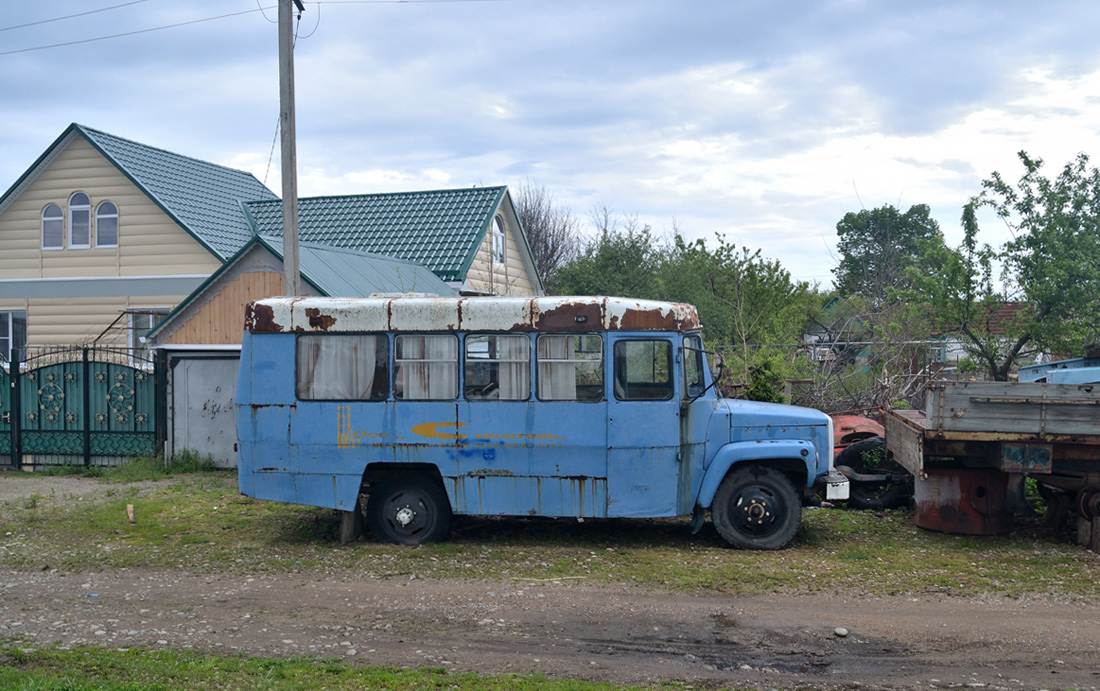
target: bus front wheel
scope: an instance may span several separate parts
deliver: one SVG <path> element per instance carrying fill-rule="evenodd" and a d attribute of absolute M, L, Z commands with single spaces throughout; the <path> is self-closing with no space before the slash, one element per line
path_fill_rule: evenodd
<path fill-rule="evenodd" d="M 801 522 L 801 502 L 791 480 L 780 471 L 764 466 L 752 465 L 734 470 L 722 482 L 715 496 L 711 509 L 713 523 L 722 537 L 735 547 L 743 549 L 772 550 L 784 549 L 793 539 Z"/>
<path fill-rule="evenodd" d="M 445 492 L 438 484 L 420 476 L 391 476 L 370 487 L 367 506 L 367 518 L 370 529 L 377 538 L 396 544 L 414 545 L 445 540 L 450 533 L 451 509 Z"/>

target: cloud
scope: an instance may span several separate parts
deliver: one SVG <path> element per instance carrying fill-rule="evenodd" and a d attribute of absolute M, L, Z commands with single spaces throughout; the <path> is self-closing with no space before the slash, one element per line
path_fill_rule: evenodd
<path fill-rule="evenodd" d="M 1058 168 L 1080 151 L 1098 152 L 1100 57 L 1093 34 L 1100 6 L 1066 0 L 1043 3 L 934 1 L 903 5 L 862 0 L 809 0 L 781 3 L 651 0 L 360 4 L 307 3 L 295 49 L 299 188 L 303 194 L 337 194 L 536 181 L 583 218 L 593 205 L 606 205 L 661 230 L 676 226 L 691 237 L 726 236 L 779 260 L 797 276 L 829 278 L 834 225 L 847 212 L 863 207 L 928 203 L 949 237 L 957 231 L 960 207 L 995 169 L 1014 180 L 1021 148 Z M 160 147 L 251 171 L 279 191 L 278 151 L 268 165 L 279 109 L 275 13 L 249 12 L 240 16 L 106 41 L 0 57 L 1 187 L 11 184 L 73 120 Z M 252 0 L 230 0 L 220 5 L 148 3 L 0 34 L 5 50 L 136 30 L 255 9 Z M 85 2 L 13 4 L 4 27 L 87 9 Z"/>

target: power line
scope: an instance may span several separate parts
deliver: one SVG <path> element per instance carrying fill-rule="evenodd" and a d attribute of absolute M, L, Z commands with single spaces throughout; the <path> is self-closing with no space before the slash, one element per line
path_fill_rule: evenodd
<path fill-rule="evenodd" d="M 0 32 L 23 28 L 61 21 L 111 10 L 146 2 L 148 0 L 132 0 L 132 1 L 112 6 L 59 17 L 32 22 L 19 25 L 0 28 Z"/>
<path fill-rule="evenodd" d="M 101 41 L 185 26 L 257 12 L 262 12 L 264 8 L 258 8 L 232 13 L 172 24 L 92 38 L 40 46 L 10 51 L 0 52 L 0 56 L 10 55 L 81 44 Z"/>
<path fill-rule="evenodd" d="M 64 42 L 9 51 L 0 52 L 0 56 L 11 55 L 96 42 L 185 26 L 257 12 L 263 12 L 274 7 L 259 7 L 248 10 L 172 24 L 92 38 Z M 424 4 L 490 2 L 510 2 L 516 0 L 328 0 L 328 4 Z M 67 19 L 135 4 L 147 0 L 134 0 L 131 2 L 92 11 L 0 29 L 4 31 Z M 318 7 L 324 2 L 315 2 Z"/>

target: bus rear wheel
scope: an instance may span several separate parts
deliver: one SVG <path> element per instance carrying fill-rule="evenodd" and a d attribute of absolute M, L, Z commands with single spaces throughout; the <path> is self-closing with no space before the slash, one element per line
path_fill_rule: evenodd
<path fill-rule="evenodd" d="M 452 513 L 446 493 L 437 483 L 420 476 L 393 476 L 380 481 L 370 488 L 367 506 L 367 518 L 369 527 L 377 538 L 394 544 L 414 545 L 445 540 L 449 534 Z"/>
<path fill-rule="evenodd" d="M 715 496 L 711 509 L 713 523 L 720 534 L 733 546 L 741 549 L 778 550 L 788 546 L 797 532 L 801 521 L 801 501 L 790 479 L 780 471 L 764 466 L 753 465 L 734 470 L 722 482 Z"/>

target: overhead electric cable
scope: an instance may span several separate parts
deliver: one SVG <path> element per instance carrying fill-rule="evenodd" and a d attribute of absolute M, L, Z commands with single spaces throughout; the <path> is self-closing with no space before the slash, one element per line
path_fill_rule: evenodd
<path fill-rule="evenodd" d="M 263 11 L 259 8 L 183 22 L 99 37 L 47 45 L 10 51 L 0 52 L 0 56 L 10 55 L 54 48 L 88 43 L 152 32 L 172 28 L 190 25 Z"/>
<path fill-rule="evenodd" d="M 71 19 L 120 8 L 141 3 L 148 0 L 132 0 L 132 1 L 112 6 L 49 19 L 42 20 L 13 26 L 0 28 L 0 32 L 29 27 Z"/>
<path fill-rule="evenodd" d="M 183 22 L 86 39 L 77 40 L 0 52 L 0 56 L 4 56 L 95 42 L 169 29 L 258 12 L 262 12 L 273 7 L 259 7 L 253 9 Z M 516 0 L 329 0 L 329 4 L 428 4 L 451 3 L 493 2 L 510 2 Z M 133 2 L 88 12 L 84 14 L 122 7 L 128 4 L 134 4 L 147 0 L 133 0 Z M 10 27 L 2 30 L 14 29 L 57 20 L 44 20 L 40 22 Z M 71 15 L 57 19 L 65 19 L 82 15 Z M 311 3 L 320 6 L 324 2 Z"/>

